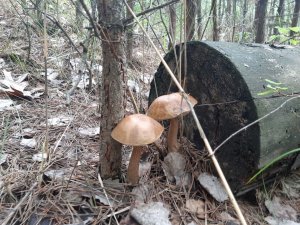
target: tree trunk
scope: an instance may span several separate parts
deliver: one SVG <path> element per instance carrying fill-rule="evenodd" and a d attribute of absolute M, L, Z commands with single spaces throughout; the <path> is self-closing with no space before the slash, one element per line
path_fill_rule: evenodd
<path fill-rule="evenodd" d="M 103 178 L 111 178 L 119 176 L 121 164 L 121 144 L 113 139 L 111 137 L 111 131 L 124 116 L 124 110 L 126 101 L 125 96 L 125 75 L 124 38 L 124 30 L 121 22 L 122 10 L 124 9 L 122 1 L 116 0 L 98 0 L 98 4 L 99 22 L 102 28 L 101 31 L 103 60 L 103 68 L 101 86 L 101 94 L 100 105 L 101 109 L 100 128 L 100 173 Z"/>
<path fill-rule="evenodd" d="M 217 0 L 212 0 L 212 4 L 211 7 L 212 11 L 213 27 L 213 41 L 218 41 L 219 39 L 218 25 L 217 22 Z"/>
<path fill-rule="evenodd" d="M 243 7 L 243 13 L 242 26 L 242 30 L 239 40 L 240 43 L 243 39 L 244 41 L 244 34 L 246 26 L 246 16 L 248 9 L 248 0 L 244 0 Z"/>
<path fill-rule="evenodd" d="M 188 41 L 192 40 L 195 32 L 195 23 L 196 9 L 196 5 L 195 0 L 186 0 L 186 8 L 185 6 L 186 12 L 186 41 Z"/>
<path fill-rule="evenodd" d="M 271 0 L 270 7 L 268 15 L 269 16 L 268 21 L 268 27 L 267 25 L 268 31 L 268 36 L 271 36 L 272 34 L 275 22 L 275 7 L 277 0 Z"/>
<path fill-rule="evenodd" d="M 292 149 L 299 147 L 300 143 L 300 119 L 299 115 L 300 109 L 300 97 L 296 98 L 300 88 L 300 52 L 300 48 L 282 49 L 275 49 L 265 45 L 256 44 L 251 46 L 225 42 L 201 42 L 193 41 L 186 44 L 187 65 L 183 64 L 181 71 L 188 71 L 182 74 L 182 80 L 186 80 L 185 91 L 198 100 L 198 104 L 194 108 L 200 122 L 212 147 L 216 147 L 235 132 L 268 114 L 269 116 L 235 135 L 216 152 L 216 156 L 233 190 L 238 190 L 241 184 L 245 184 L 256 169 L 262 167 L 276 157 Z M 178 92 L 177 88 L 162 64 L 158 68 L 151 85 L 149 97 L 149 105 L 158 96 L 172 92 Z M 204 149 L 204 145 L 191 114 L 184 117 L 184 135 L 200 150 Z M 258 93 L 264 92 L 268 83 L 265 79 L 283 83 L 283 87 L 289 88 L 283 92 L 260 96 Z M 179 57 L 181 46 L 175 46 L 177 57 L 172 50 L 164 58 L 177 77 L 180 71 L 176 67 L 176 61 Z M 295 98 L 281 107 L 277 108 L 293 95 Z M 278 108 L 276 112 L 270 114 L 270 112 Z"/>
<path fill-rule="evenodd" d="M 173 4 L 169 6 L 169 31 L 170 39 L 168 45 L 168 49 L 170 49 L 175 45 L 176 33 L 176 12 L 175 5 Z"/>
<path fill-rule="evenodd" d="M 236 23 L 236 19 L 237 15 L 236 8 L 237 0 L 233 0 L 233 13 L 232 11 L 233 17 L 233 22 L 232 37 L 232 42 L 234 42 L 235 38 Z"/>
<path fill-rule="evenodd" d="M 130 65 L 132 63 L 133 45 L 133 24 L 131 24 L 127 27 L 126 32 L 126 55 L 127 63 Z M 133 9 L 134 9 L 135 0 L 128 0 L 127 2 L 130 8 Z M 131 17 L 131 15 L 128 9 L 127 10 L 126 15 L 127 17 Z"/>
<path fill-rule="evenodd" d="M 254 23 L 255 31 L 255 42 L 258 43 L 264 43 L 265 39 L 265 31 L 266 17 L 266 13 L 268 0 L 258 0 L 256 4 L 255 15 Z"/>
<path fill-rule="evenodd" d="M 227 16 L 230 16 L 231 14 L 232 0 L 227 0 L 226 12 Z"/>
<path fill-rule="evenodd" d="M 300 0 L 295 0 L 295 4 L 292 20 L 291 27 L 296 27 L 298 23 L 299 16 L 300 6 Z M 294 34 L 293 30 L 292 32 L 291 30 L 290 36 L 293 36 Z"/>
<path fill-rule="evenodd" d="M 36 0 L 36 6 L 35 4 L 36 10 L 36 23 L 39 28 L 43 27 L 43 13 L 41 13 L 45 11 L 44 9 L 46 8 L 46 4 L 45 0 Z"/>
<path fill-rule="evenodd" d="M 77 24 L 76 28 L 78 28 L 75 30 L 80 31 L 83 27 L 83 22 L 84 18 L 82 12 L 82 5 L 80 1 L 81 0 L 76 0 L 75 4 L 76 8 L 76 26 Z"/>
<path fill-rule="evenodd" d="M 197 31 L 198 39 L 201 40 L 202 32 L 202 12 L 201 14 L 202 10 L 201 11 L 202 4 L 202 0 L 198 0 L 197 3 Z"/>
<path fill-rule="evenodd" d="M 277 14 L 275 18 L 275 26 L 282 26 L 284 18 L 283 16 L 284 12 L 284 0 L 279 0 L 279 2 L 277 10 Z M 279 33 L 277 28 L 274 28 L 273 31 L 274 34 L 278 35 Z"/>

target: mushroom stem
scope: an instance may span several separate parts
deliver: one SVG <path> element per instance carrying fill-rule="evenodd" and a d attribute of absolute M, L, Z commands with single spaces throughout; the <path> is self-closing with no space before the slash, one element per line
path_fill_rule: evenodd
<path fill-rule="evenodd" d="M 177 141 L 177 137 L 179 126 L 179 121 L 177 117 L 170 120 L 170 124 L 168 133 L 167 138 L 168 151 L 171 152 L 178 152 L 179 148 L 179 143 Z"/>
<path fill-rule="evenodd" d="M 134 184 L 138 184 L 139 178 L 139 164 L 141 156 L 143 152 L 143 150 L 142 146 L 134 146 L 133 149 L 129 163 L 128 168 L 127 178 L 129 183 Z"/>

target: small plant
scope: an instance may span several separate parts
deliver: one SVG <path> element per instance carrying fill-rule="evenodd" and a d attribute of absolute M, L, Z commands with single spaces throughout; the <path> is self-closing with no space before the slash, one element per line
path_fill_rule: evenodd
<path fill-rule="evenodd" d="M 280 160 L 289 155 L 300 152 L 300 148 L 296 148 L 298 149 L 294 149 L 284 153 L 280 155 L 274 159 L 272 160 L 268 163 L 262 168 L 254 175 L 251 177 L 247 183 L 248 184 L 252 182 L 254 180 L 261 174 L 265 171 L 270 167 Z"/>
<path fill-rule="evenodd" d="M 277 29 L 279 34 L 276 34 L 271 36 L 269 42 L 272 42 L 277 41 L 280 43 L 288 42 L 289 44 L 294 45 L 299 45 L 300 43 L 300 27 L 287 27 L 287 28 L 276 26 L 275 28 Z M 292 36 L 291 34 L 292 32 Z"/>
<path fill-rule="evenodd" d="M 275 82 L 271 80 L 267 79 L 264 80 L 268 83 L 266 86 L 266 90 L 262 92 L 257 93 L 257 95 L 262 96 L 270 94 L 279 93 L 282 91 L 288 90 L 288 88 L 286 87 L 281 87 L 282 83 L 278 82 Z"/>

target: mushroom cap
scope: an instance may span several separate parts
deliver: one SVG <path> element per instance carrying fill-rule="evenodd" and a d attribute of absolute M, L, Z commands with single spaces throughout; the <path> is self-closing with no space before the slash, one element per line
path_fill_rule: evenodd
<path fill-rule="evenodd" d="M 164 95 L 160 96 L 153 101 L 149 108 L 147 112 L 147 115 L 158 121 L 163 120 L 172 119 L 177 117 L 180 115 L 185 115 L 191 111 L 189 106 L 186 100 L 185 100 L 180 92 L 175 92 L 177 93 L 173 93 L 166 95 Z M 192 105 L 193 106 L 197 104 L 197 100 L 193 97 L 189 95 L 188 94 L 188 98 Z"/>
<path fill-rule="evenodd" d="M 129 145 L 136 146 L 146 145 L 152 143 L 158 139 L 161 135 L 164 129 L 162 125 L 155 120 L 150 117 L 143 114 L 134 114 L 126 117 L 122 119 L 119 123 L 113 130 L 111 134 L 112 138 L 123 144 Z"/>

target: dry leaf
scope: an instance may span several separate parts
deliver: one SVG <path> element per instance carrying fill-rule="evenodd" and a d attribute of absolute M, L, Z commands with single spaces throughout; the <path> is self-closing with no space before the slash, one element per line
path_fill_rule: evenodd
<path fill-rule="evenodd" d="M 218 202 L 223 202 L 228 199 L 228 196 L 223 186 L 216 177 L 213 176 L 208 174 L 209 173 L 203 173 L 198 176 L 198 179 L 200 183 Z"/>
<path fill-rule="evenodd" d="M 164 162 L 162 164 L 163 169 L 166 176 L 169 181 L 172 182 L 176 181 L 176 185 L 180 185 L 183 183 L 182 180 L 184 177 L 186 173 L 185 171 L 186 163 L 184 156 L 177 152 L 171 152 L 164 158 Z"/>
<path fill-rule="evenodd" d="M 269 223 L 267 224 L 274 225 L 300 225 L 300 223 L 295 222 L 293 221 L 280 218 L 278 218 L 269 216 L 265 218 L 265 222 L 266 221 Z"/>
<path fill-rule="evenodd" d="M 45 175 L 51 179 L 51 180 L 62 181 L 70 179 L 71 174 L 73 170 L 73 168 L 61 168 L 63 169 L 53 170 L 49 170 L 44 172 L 44 176 Z"/>
<path fill-rule="evenodd" d="M 146 184 L 142 185 L 139 185 L 133 188 L 132 193 L 134 196 L 135 194 L 135 201 L 141 202 L 145 203 L 149 196 L 149 194 L 150 186 Z"/>
<path fill-rule="evenodd" d="M 100 127 L 96 127 L 94 128 L 79 128 L 78 131 L 81 136 L 84 136 L 93 137 L 99 134 L 100 132 Z"/>
<path fill-rule="evenodd" d="M 34 154 L 32 158 L 33 161 L 41 162 L 45 160 L 45 158 L 46 160 L 48 156 L 47 153 L 36 153 L 38 154 Z"/>
<path fill-rule="evenodd" d="M 26 81 L 25 81 L 28 77 L 28 73 L 19 76 L 16 80 L 13 79 L 11 74 L 12 73 L 5 70 L 3 70 L 3 75 L 4 73 L 5 78 L 4 80 L 0 80 L 1 85 L 0 88 L 0 94 L 7 94 L 8 96 L 25 98 L 30 100 L 32 99 L 39 98 L 44 92 L 44 88 L 39 87 L 39 88 L 32 89 L 31 91 L 25 91 L 25 88 L 30 84 Z"/>
<path fill-rule="evenodd" d="M 7 109 L 12 105 L 15 103 L 11 100 L 9 99 L 0 99 L 0 111 L 3 111 Z"/>
<path fill-rule="evenodd" d="M 51 126 L 67 126 L 69 122 L 73 120 L 73 117 L 67 116 L 59 116 L 59 117 L 48 119 L 48 125 Z"/>
<path fill-rule="evenodd" d="M 33 138 L 22 138 L 21 142 L 20 143 L 21 146 L 30 147 L 28 148 L 33 148 L 35 147 L 37 143 L 35 139 Z"/>
<path fill-rule="evenodd" d="M 0 165 L 6 162 L 8 154 L 5 154 L 1 153 L 0 156 Z"/>
<path fill-rule="evenodd" d="M 205 218 L 205 203 L 203 201 L 199 200 L 192 199 L 188 199 L 185 206 L 187 210 L 191 213 L 195 214 L 198 218 L 203 219 Z"/>
<path fill-rule="evenodd" d="M 146 204 L 145 204 L 132 209 L 131 213 L 130 213 L 133 218 L 142 225 L 171 225 L 171 224 L 168 217 L 170 213 L 168 209 L 164 207 L 162 202 L 154 202 Z"/>
<path fill-rule="evenodd" d="M 12 73 L 5 70 L 3 70 L 3 73 L 5 77 L 4 80 L 0 80 L 1 85 L 2 83 L 2 88 L 0 85 L 0 93 L 4 93 L 8 95 L 9 96 L 31 98 L 30 93 L 30 92 L 23 90 L 28 86 L 28 82 L 23 80 L 25 80 L 27 78 L 28 74 L 21 75 L 15 82 L 13 78 L 12 78 L 11 74 Z"/>
<path fill-rule="evenodd" d="M 289 205 L 287 205 L 280 203 L 280 198 L 276 196 L 275 196 L 271 202 L 271 200 L 267 200 L 266 199 L 265 204 L 270 213 L 275 217 L 283 219 L 291 220 L 296 221 L 297 219 L 297 213 L 295 209 L 294 209 Z"/>

